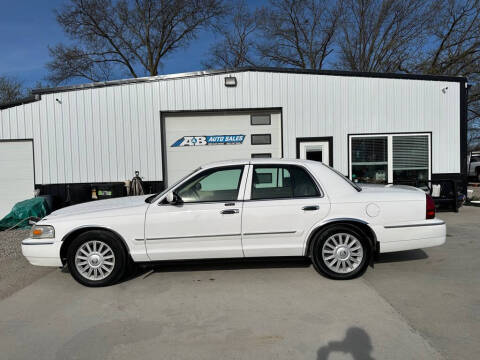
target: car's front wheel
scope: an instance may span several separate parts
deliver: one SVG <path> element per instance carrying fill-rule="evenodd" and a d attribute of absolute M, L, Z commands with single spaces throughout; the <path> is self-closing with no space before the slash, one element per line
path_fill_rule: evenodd
<path fill-rule="evenodd" d="M 313 265 L 318 272 L 332 279 L 349 279 L 357 277 L 363 273 L 368 265 L 370 255 L 368 239 L 359 231 L 353 227 L 345 225 L 335 225 L 316 235 L 312 242 L 311 255 Z"/>
<path fill-rule="evenodd" d="M 74 279 L 86 286 L 94 287 L 107 286 L 113 284 L 119 280 L 124 273 L 126 265 L 126 254 L 121 244 L 114 236 L 107 232 L 94 230 L 83 233 L 73 240 L 68 249 L 67 260 L 69 270 Z"/>

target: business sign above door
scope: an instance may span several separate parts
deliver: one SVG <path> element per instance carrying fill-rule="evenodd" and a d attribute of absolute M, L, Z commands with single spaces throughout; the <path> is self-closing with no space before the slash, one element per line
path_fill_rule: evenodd
<path fill-rule="evenodd" d="M 185 136 L 179 139 L 172 144 L 171 147 L 198 146 L 217 145 L 242 144 L 245 138 L 245 135 L 214 135 L 210 136 Z"/>

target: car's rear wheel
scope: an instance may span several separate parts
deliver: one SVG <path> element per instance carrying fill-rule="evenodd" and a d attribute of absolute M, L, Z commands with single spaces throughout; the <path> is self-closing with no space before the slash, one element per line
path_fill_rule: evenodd
<path fill-rule="evenodd" d="M 68 249 L 67 258 L 68 267 L 73 278 L 83 285 L 94 287 L 107 286 L 113 284 L 119 280 L 125 272 L 126 262 L 126 255 L 122 245 L 115 237 L 108 232 L 93 230 L 81 234 L 73 240 Z"/>
<path fill-rule="evenodd" d="M 353 227 L 345 225 L 335 225 L 316 235 L 312 242 L 311 255 L 313 265 L 318 272 L 332 279 L 351 279 L 363 274 L 367 267 L 369 262 L 370 252 L 369 242 L 362 233 L 362 232 Z"/>

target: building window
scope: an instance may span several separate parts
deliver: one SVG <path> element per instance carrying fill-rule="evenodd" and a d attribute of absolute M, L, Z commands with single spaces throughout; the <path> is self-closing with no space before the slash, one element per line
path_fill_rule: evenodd
<path fill-rule="evenodd" d="M 251 158 L 271 158 L 272 156 L 272 154 L 270 153 L 253 153 L 255 154 L 251 154 Z"/>
<path fill-rule="evenodd" d="M 271 115 L 269 114 L 263 114 L 259 115 L 251 115 L 251 125 L 271 125 Z"/>
<path fill-rule="evenodd" d="M 413 180 L 420 185 L 426 185 L 429 178 L 429 140 L 427 135 L 420 135 L 416 136 L 393 136 L 392 142 L 393 144 L 393 158 L 392 162 L 393 172 L 393 183 L 408 183 Z"/>
<path fill-rule="evenodd" d="M 271 143 L 271 134 L 252 134 L 251 137 L 251 144 L 254 145 L 270 145 Z"/>
<path fill-rule="evenodd" d="M 388 140 L 386 136 L 380 137 L 359 137 L 353 138 L 351 143 L 352 153 L 352 180 L 364 183 L 387 183 L 388 169 L 387 142 Z"/>
<path fill-rule="evenodd" d="M 405 184 L 419 186 L 426 185 L 430 177 L 430 134 L 387 134 L 386 135 L 360 136 L 353 135 L 350 139 L 351 168 L 350 169 L 351 179 L 356 182 L 367 183 L 390 183 Z"/>

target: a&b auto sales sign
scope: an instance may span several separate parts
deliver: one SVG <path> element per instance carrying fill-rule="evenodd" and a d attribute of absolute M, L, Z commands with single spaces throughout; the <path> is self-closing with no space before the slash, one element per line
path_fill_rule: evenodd
<path fill-rule="evenodd" d="M 179 139 L 172 144 L 171 147 L 198 146 L 219 145 L 242 144 L 246 135 L 212 135 L 210 136 L 185 136 Z"/>

